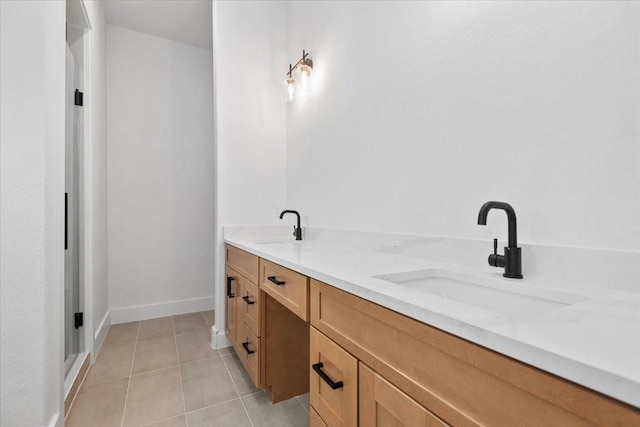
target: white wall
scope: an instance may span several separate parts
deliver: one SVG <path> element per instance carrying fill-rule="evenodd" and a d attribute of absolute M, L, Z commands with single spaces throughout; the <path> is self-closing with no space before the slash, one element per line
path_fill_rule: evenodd
<path fill-rule="evenodd" d="M 388 2 L 292 2 L 287 9 L 288 62 L 307 49 L 315 59 L 312 91 L 306 104 L 293 104 L 287 111 L 287 205 L 300 210 L 310 225 L 390 232 L 490 239 L 495 236 L 506 240 L 506 216 L 502 213 L 490 213 L 488 228 L 476 226 L 478 209 L 488 199 L 512 203 L 518 215 L 519 238 L 523 242 L 639 251 L 640 245 L 640 2 Z"/>
<path fill-rule="evenodd" d="M 88 168 L 85 172 L 85 185 L 88 190 L 85 194 L 85 253 L 85 286 L 90 286 L 85 308 L 89 314 L 87 327 L 91 330 L 92 339 L 86 341 L 95 341 L 95 346 L 91 348 L 94 358 L 109 325 L 107 317 L 109 312 L 107 264 L 107 137 L 106 110 L 106 23 L 101 3 L 97 1 L 84 1 L 91 27 L 87 34 L 89 63 L 85 75 L 85 105 L 90 115 L 87 130 L 88 138 L 85 138 L 85 164 Z"/>
<path fill-rule="evenodd" d="M 216 221 L 216 325 L 224 325 L 224 251 L 222 227 L 234 225 L 261 225 L 282 224 L 278 217 L 280 211 L 285 208 L 286 164 L 285 106 L 281 96 L 279 82 L 284 80 L 289 60 L 284 54 L 286 43 L 286 2 L 247 1 L 239 2 L 214 1 L 214 23 L 215 80 L 216 170 L 216 198 L 217 202 Z M 223 335 L 224 331 L 214 330 L 214 334 Z"/>
<path fill-rule="evenodd" d="M 1 241 L 0 246 L 0 332 L 0 426 L 62 426 L 62 413 L 64 244 L 63 240 L 64 218 L 65 68 L 65 3 L 49 1 L 10 2 L 2 1 L 0 5 L 0 92 L 1 152 L 0 207 Z"/>
<path fill-rule="evenodd" d="M 213 307 L 214 281 L 214 159 L 213 146 L 212 51 L 202 49 L 117 27 L 107 25 L 107 187 L 109 305 L 112 323 Z"/>

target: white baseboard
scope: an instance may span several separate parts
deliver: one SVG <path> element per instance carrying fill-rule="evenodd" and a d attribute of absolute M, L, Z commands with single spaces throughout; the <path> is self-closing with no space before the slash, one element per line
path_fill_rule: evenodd
<path fill-rule="evenodd" d="M 174 315 L 190 313 L 200 311 L 213 310 L 215 307 L 215 297 L 206 297 L 173 301 L 161 303 L 111 309 L 111 323 L 113 324 L 150 319 Z"/>
<path fill-rule="evenodd" d="M 211 327 L 212 334 L 211 343 L 212 348 L 217 349 L 225 348 L 231 346 L 231 342 L 226 336 L 225 330 L 219 331 L 215 325 Z"/>
<path fill-rule="evenodd" d="M 91 364 L 95 361 L 100 350 L 105 337 L 108 331 L 111 321 L 110 312 L 108 311 L 103 318 L 100 324 L 95 333 L 94 338 L 94 350 L 92 355 L 92 359 Z"/>

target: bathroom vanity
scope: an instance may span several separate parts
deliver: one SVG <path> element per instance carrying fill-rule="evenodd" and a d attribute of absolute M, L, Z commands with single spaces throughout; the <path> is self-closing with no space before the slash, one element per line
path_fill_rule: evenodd
<path fill-rule="evenodd" d="M 397 298 L 388 296 L 403 289 L 373 273 L 393 269 L 418 270 L 425 263 L 390 254 L 353 250 L 322 243 L 227 237 L 226 242 L 226 333 L 256 386 L 264 388 L 274 403 L 310 391 L 311 426 L 381 426 L 474 425 L 518 426 L 563 425 L 640 426 L 639 396 L 633 396 L 637 383 L 633 377 L 622 388 L 623 398 L 604 394 L 607 380 L 602 375 L 587 387 L 565 378 L 590 372 L 580 360 L 573 363 L 565 354 L 556 360 L 534 340 L 527 342 L 524 334 L 517 330 L 523 319 L 510 319 L 508 315 L 488 316 L 486 310 L 460 310 L 461 306 L 439 298 L 422 298 L 410 289 Z M 370 280 L 350 278 L 365 269 Z M 410 304 L 425 306 L 424 310 L 418 310 Z"/>

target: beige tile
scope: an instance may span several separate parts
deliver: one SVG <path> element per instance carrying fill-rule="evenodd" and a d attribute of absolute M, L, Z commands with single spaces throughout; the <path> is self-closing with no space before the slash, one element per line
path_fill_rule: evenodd
<path fill-rule="evenodd" d="M 215 311 L 213 310 L 208 310 L 210 311 L 206 311 L 202 312 L 204 316 L 206 322 L 209 327 L 210 328 L 215 325 Z"/>
<path fill-rule="evenodd" d="M 166 336 L 174 336 L 174 329 L 173 316 L 140 321 L 140 328 L 137 341 Z"/>
<path fill-rule="evenodd" d="M 256 388 L 237 355 L 235 353 L 223 356 L 227 367 L 240 396 L 243 396 L 254 393 L 261 389 Z"/>
<path fill-rule="evenodd" d="M 308 393 L 301 395 L 297 396 L 297 398 L 306 410 L 308 412 L 310 412 L 310 397 L 309 393 Z"/>
<path fill-rule="evenodd" d="M 224 403 L 186 414 L 189 427 L 252 427 L 251 423 L 239 398 L 232 401 Z"/>
<path fill-rule="evenodd" d="M 112 380 L 118 378 L 126 377 L 130 376 L 134 353 L 135 342 L 131 343 L 119 344 L 112 344 L 107 346 L 103 346 L 99 353 L 95 363 L 90 368 L 84 383 L 87 384 L 93 384 L 104 381 Z"/>
<path fill-rule="evenodd" d="M 89 426 L 101 427 L 114 426 L 121 427 L 123 413 L 127 391 L 128 382 L 128 378 L 123 378 L 115 380 L 92 385 L 83 384 L 64 424 L 68 427 L 84 427 Z"/>
<path fill-rule="evenodd" d="M 228 346 L 230 347 L 226 347 L 219 349 L 221 355 L 231 354 L 235 354 L 235 352 L 232 346 Z"/>
<path fill-rule="evenodd" d="M 201 312 L 187 314 L 174 316 L 174 321 L 175 331 L 176 335 L 209 330 L 209 328 L 207 325 Z"/>
<path fill-rule="evenodd" d="M 178 353 L 178 359 L 181 364 L 220 356 L 220 352 L 211 348 L 211 333 L 208 331 L 202 331 L 189 334 L 185 334 L 176 336 L 176 340 Z"/>
<path fill-rule="evenodd" d="M 149 372 L 132 376 L 126 404 L 123 427 L 135 427 L 166 419 L 183 414 L 184 410 L 179 370 L 177 366 L 157 371 Z"/>
<path fill-rule="evenodd" d="M 300 427 L 309 426 L 309 414 L 301 405 L 297 398 L 293 398 L 276 404 L 272 404 L 264 392 L 259 392 L 242 398 L 244 404 L 254 427 Z"/>
<path fill-rule="evenodd" d="M 176 345 L 174 336 L 149 339 L 137 342 L 134 360 L 133 369 L 134 374 L 151 371 L 177 365 L 178 363 Z"/>
<path fill-rule="evenodd" d="M 162 421 L 155 423 L 145 425 L 144 427 L 187 427 L 185 414 L 181 416 Z"/>
<path fill-rule="evenodd" d="M 229 375 L 221 357 L 218 358 L 208 359 L 192 363 L 180 365 L 186 410 L 188 412 L 203 408 L 237 398 L 238 394 Z"/>
<path fill-rule="evenodd" d="M 141 322 L 130 322 L 128 323 L 115 324 L 111 325 L 103 343 L 103 347 L 113 345 L 128 344 L 135 343 L 138 334 L 139 324 Z"/>

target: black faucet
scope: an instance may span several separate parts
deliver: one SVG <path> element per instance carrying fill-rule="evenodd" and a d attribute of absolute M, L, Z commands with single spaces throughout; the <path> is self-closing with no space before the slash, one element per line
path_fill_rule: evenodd
<path fill-rule="evenodd" d="M 296 238 L 296 240 L 302 240 L 302 230 L 300 224 L 300 215 L 297 211 L 293 210 L 283 210 L 280 215 L 280 219 L 283 219 L 284 214 L 290 213 L 295 214 L 297 217 L 297 226 L 294 226 L 294 230 L 293 234 Z"/>
<path fill-rule="evenodd" d="M 504 267 L 505 269 L 503 276 L 509 278 L 515 278 L 519 279 L 523 278 L 522 272 L 521 255 L 521 248 L 517 246 L 517 232 L 516 215 L 512 206 L 504 202 L 488 201 L 481 208 L 478 215 L 478 225 L 486 225 L 487 215 L 491 209 L 501 209 L 506 212 L 508 219 L 508 247 L 504 247 L 504 255 L 497 254 L 497 239 L 494 239 L 494 253 L 489 256 L 488 261 L 491 266 L 498 267 Z"/>

